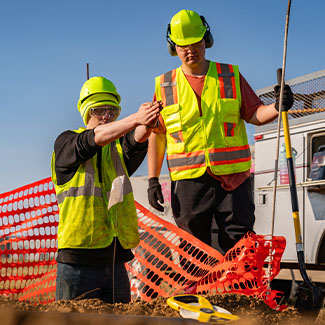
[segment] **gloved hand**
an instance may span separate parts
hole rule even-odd
[[[149,185],[148,190],[148,200],[151,206],[158,210],[159,211],[163,212],[164,211],[164,207],[157,202],[164,203],[164,200],[161,188],[158,177],[153,177],[148,180]]]
[[[288,111],[293,105],[294,101],[293,96],[293,94],[289,85],[285,85],[284,87],[283,98],[283,109],[284,111]],[[278,85],[277,84],[274,88],[274,94],[276,99],[275,106],[276,110],[279,111],[280,103],[279,105],[280,97],[280,86]]]

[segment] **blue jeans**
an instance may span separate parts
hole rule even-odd
[[[68,300],[76,298],[85,299],[98,298],[107,303],[116,303],[118,302],[127,303],[131,301],[130,292],[130,285],[128,275],[123,261],[115,263],[114,282],[114,291],[113,288],[113,271],[111,266],[104,266],[100,267],[76,265],[61,263],[57,263],[56,296],[56,300]]]

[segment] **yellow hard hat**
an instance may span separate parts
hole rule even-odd
[[[183,46],[196,43],[202,40],[204,36],[207,29],[201,18],[199,14],[191,10],[182,10],[173,16],[170,25],[170,33],[169,37],[174,43],[180,46]]]
[[[121,98],[116,89],[115,85],[109,80],[103,77],[92,77],[84,83],[81,89],[80,93],[80,97],[78,103],[78,109],[84,122],[87,126],[88,116],[90,108],[105,105],[109,105],[114,106],[121,109],[120,105]]]
[[[121,100],[120,96],[117,92],[115,85],[109,80],[103,77],[93,77],[86,81],[82,87],[80,92],[80,96],[78,104],[78,109],[86,98],[92,95],[100,93],[107,93],[111,94],[115,97],[115,101],[118,107]]]

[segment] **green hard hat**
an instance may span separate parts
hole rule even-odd
[[[115,85],[109,80],[103,77],[92,77],[84,83],[81,89],[80,93],[80,97],[78,103],[78,109],[86,126],[88,122],[89,113],[91,108],[98,107],[105,105],[115,106],[120,112],[121,110],[120,104],[121,98],[116,89]]]
[[[201,17],[195,12],[191,10],[182,10],[173,16],[170,25],[170,38],[176,45],[183,46],[196,43],[202,40],[206,32],[207,28],[202,21]]]
[[[91,78],[85,82],[81,89],[80,93],[80,97],[78,103],[78,108],[80,111],[80,107],[83,101],[90,96],[95,94],[102,93],[108,93],[113,95],[116,99],[116,106],[119,106],[121,99],[120,95],[118,93],[114,84],[109,80],[103,77],[93,77]]]

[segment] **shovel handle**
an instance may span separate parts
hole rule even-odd
[[[296,185],[295,175],[293,162],[291,142],[289,123],[288,118],[288,114],[286,110],[282,110],[282,99],[283,95],[280,93],[279,111],[281,111],[283,126],[284,138],[285,142],[287,165],[289,177],[290,191],[292,208],[293,218],[295,230],[296,244],[298,244],[299,250],[303,249],[302,248],[302,238],[300,226],[299,212],[298,203],[298,199]],[[282,70],[280,67],[277,71],[277,80],[279,85],[281,86],[283,74],[282,76]],[[283,92],[283,89],[280,90]]]
[[[312,291],[313,299],[313,305],[316,309],[318,307],[323,298],[323,295],[320,289],[314,286],[308,276],[306,270],[304,253],[300,223],[297,192],[296,185],[292,153],[290,132],[288,118],[288,113],[286,110],[282,110],[282,96],[280,93],[280,103],[279,107],[281,112],[282,117],[286,151],[287,164],[289,176],[290,191],[293,217],[295,233],[296,241],[296,248],[299,267],[300,272],[302,277],[304,281]],[[282,80],[282,70],[280,67],[277,71],[277,80],[279,85],[281,86]]]

